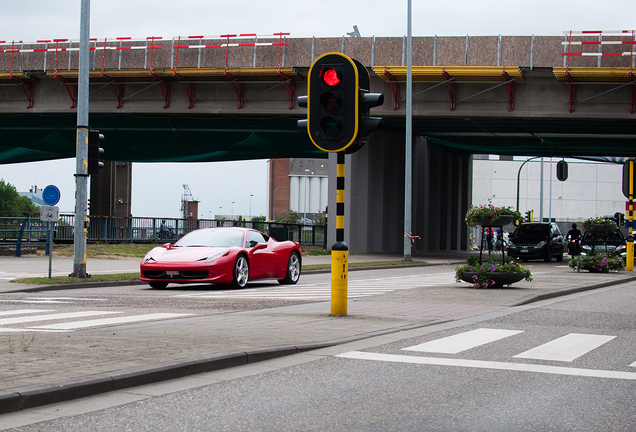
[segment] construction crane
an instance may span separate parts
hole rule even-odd
[[[193,197],[188,184],[183,184],[183,192],[181,202],[181,211],[183,219],[187,219],[189,216],[189,212],[188,214],[189,208],[188,203],[190,202],[194,202],[196,201]]]

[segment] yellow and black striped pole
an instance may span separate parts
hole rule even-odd
[[[628,220],[629,222],[627,246],[626,270],[633,271],[634,267],[634,250],[633,227],[633,212],[634,208],[633,204],[634,192],[634,158],[630,158],[628,162],[629,162],[629,176],[628,197],[629,201],[628,206]]]
[[[347,315],[348,275],[348,247],[344,240],[345,214],[345,152],[337,152],[337,183],[336,206],[336,243],[332,246],[331,277],[331,315]]]

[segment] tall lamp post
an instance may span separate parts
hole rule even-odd
[[[233,205],[236,203],[234,202],[230,203],[232,204],[231,209],[231,216],[232,220],[234,220],[233,213]]]
[[[304,194],[304,219],[303,224],[307,223],[306,222],[307,199],[307,174],[310,170],[309,169],[305,169],[304,178],[305,193]]]
[[[255,195],[251,194],[249,195],[250,197],[249,214],[250,219],[251,221],[251,203],[252,197]]]

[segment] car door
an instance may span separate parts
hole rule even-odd
[[[247,232],[246,246],[250,251],[250,278],[253,279],[272,277],[275,273],[276,266],[275,259],[275,250],[273,247],[273,242],[269,241],[269,237],[258,231],[251,230]]]

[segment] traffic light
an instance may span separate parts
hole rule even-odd
[[[89,130],[88,149],[88,174],[93,175],[98,174],[99,169],[104,167],[104,163],[99,160],[100,155],[104,153],[104,149],[100,147],[101,142],[104,138],[104,135],[99,133],[99,131],[95,130]]]
[[[371,132],[382,129],[384,122],[382,118],[374,117],[370,117],[370,108],[381,106],[384,101],[384,95],[381,93],[370,93],[370,80],[368,70],[358,60],[353,60],[358,70],[359,82],[359,102],[358,125],[358,134],[355,140],[360,143],[368,142]]]
[[[620,227],[624,225],[625,221],[625,216],[624,214],[620,212],[616,212],[614,215],[615,221],[618,227]]]
[[[307,131],[312,142],[323,151],[352,153],[360,149],[369,139],[369,133],[383,127],[383,119],[370,117],[370,108],[383,104],[384,96],[380,93],[369,93],[370,82],[368,70],[359,62],[339,53],[328,53],[318,58],[312,65],[309,72],[308,87],[308,95],[298,97],[298,106],[308,108],[308,119],[298,120],[298,127]]]
[[[532,210],[528,210],[527,212],[526,210],[526,222],[532,222],[533,212]]]
[[[556,174],[558,180],[561,181],[566,181],[568,177],[568,165],[566,161],[562,160],[557,163]]]
[[[358,69],[352,60],[346,55],[337,53],[328,53],[318,58],[312,65],[309,72],[308,87],[308,96],[299,98],[299,106],[306,106],[308,110],[308,119],[299,121],[299,127],[306,127],[310,138],[315,145],[323,151],[334,152],[343,151],[354,142],[358,134],[358,108],[359,92]]]

